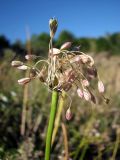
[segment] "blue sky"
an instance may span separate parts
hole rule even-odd
[[[61,31],[65,29],[66,29],[72,32],[75,36],[80,37],[96,37],[104,35],[107,33],[111,33],[120,31],[120,0],[58,0],[21,0],[0,0],[0,34],[3,34],[7,36],[7,38],[13,42],[17,39],[22,39],[20,40],[25,41],[26,37],[26,26],[29,26],[31,35],[34,34],[38,34],[42,32],[49,32],[48,22],[49,18],[54,17],[58,18],[59,24],[58,30],[56,36],[58,36]]]

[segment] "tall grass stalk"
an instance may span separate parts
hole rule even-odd
[[[64,160],[68,160],[69,158],[68,144],[67,131],[66,127],[64,123],[61,124],[63,133],[64,143],[65,151],[65,155]]]
[[[27,110],[28,98],[29,86],[27,85],[25,85],[23,91],[23,102],[22,111],[21,126],[21,135],[24,136],[25,132],[25,126],[26,122]],[[26,28],[27,42],[27,46],[26,44],[27,51],[30,56],[31,53],[31,46],[30,37],[30,33],[28,27]],[[29,75],[29,71],[27,70],[25,74],[25,77],[28,77]]]

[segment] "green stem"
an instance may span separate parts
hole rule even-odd
[[[57,91],[54,90],[52,93],[52,99],[51,108],[49,122],[47,132],[46,142],[45,155],[45,160],[50,160],[50,156],[51,148],[52,135],[54,127],[55,118],[57,107],[58,99],[58,95],[59,95]]]

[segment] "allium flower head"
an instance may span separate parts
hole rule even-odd
[[[107,104],[109,100],[103,96],[104,90],[104,86],[98,75],[97,68],[96,70],[94,59],[89,55],[82,52],[78,49],[77,48],[77,51],[75,47],[71,48],[71,42],[65,42],[60,48],[53,47],[52,40],[57,29],[58,24],[57,20],[53,18],[54,19],[50,19],[49,23],[50,31],[50,40],[48,54],[48,58],[46,59],[40,59],[40,57],[33,54],[29,55],[29,54],[25,56],[25,59],[29,61],[29,60],[33,60],[38,59],[38,60],[35,64],[31,66],[23,63],[24,62],[18,61],[13,61],[11,64],[12,66],[22,70],[29,70],[29,77],[18,80],[19,85],[24,85],[28,83],[37,78],[41,81],[40,82],[47,86],[50,90],[55,90],[59,92],[60,92],[64,91],[68,93],[72,88],[72,87],[76,87],[76,91],[79,97],[83,99],[83,98],[87,101],[92,101],[90,102],[96,103],[95,89],[91,86],[92,80],[94,83],[93,79],[98,81],[98,89],[101,94],[102,92],[102,96]],[[66,113],[66,119],[70,120],[71,115],[71,111],[69,107]]]

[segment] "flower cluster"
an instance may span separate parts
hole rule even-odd
[[[98,73],[94,63],[94,59],[89,55],[82,52],[78,49],[70,49],[72,48],[72,44],[71,42],[67,42],[62,45],[60,49],[52,47],[52,39],[57,29],[57,20],[51,18],[50,23],[50,35],[51,39],[50,41],[49,48],[48,59],[39,59],[39,56],[29,54],[25,56],[26,61],[31,61],[37,60],[37,61],[34,66],[29,66],[20,61],[12,61],[12,66],[17,68],[21,70],[29,70],[29,77],[23,78],[17,81],[20,85],[24,85],[32,81],[33,79],[38,78],[45,85],[49,87],[49,89],[54,90],[58,90],[56,91],[60,92],[64,91],[67,92],[73,87],[71,86],[76,86],[76,91],[79,97],[83,98],[87,101],[91,101],[96,104],[96,99],[94,95],[94,89],[92,85],[91,85],[94,80],[98,81],[97,82],[98,87],[97,87],[99,92],[107,103],[109,102],[109,99],[105,98],[103,94],[105,90],[103,82],[101,81]],[[69,107],[66,113],[66,119],[70,120],[71,118],[71,114],[70,107]],[[38,64],[43,67],[39,68],[41,69],[38,68]]]

